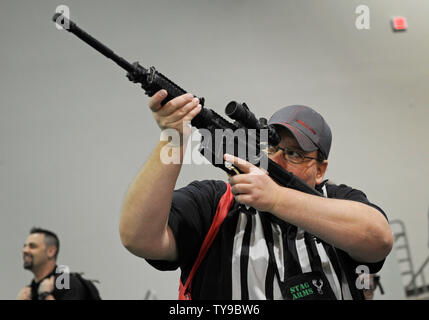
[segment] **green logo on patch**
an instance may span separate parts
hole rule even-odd
[[[314,294],[313,290],[310,286],[308,282],[304,282],[304,283],[299,284],[290,288],[290,292],[294,300],[300,299],[310,295]]]

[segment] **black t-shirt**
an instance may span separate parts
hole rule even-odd
[[[272,246],[277,254],[275,258],[283,280],[291,275],[311,271],[318,262],[319,269],[323,268],[332,287],[336,287],[336,295],[338,299],[351,298],[350,289],[343,287],[344,277],[353,277],[356,267],[363,264],[367,266],[372,274],[379,271],[385,260],[375,263],[364,263],[354,260],[346,253],[338,249],[334,250],[321,240],[309,237],[305,232],[269,214],[256,212],[253,208],[244,208],[235,203],[225,219],[217,235],[195,275],[192,285],[192,299],[253,299],[282,298],[271,269],[267,247]],[[158,270],[174,270],[181,267],[181,282],[185,282],[195,261],[203,241],[210,227],[220,199],[227,189],[224,181],[205,180],[193,182],[187,186],[174,192],[171,210],[168,223],[174,234],[177,246],[178,258],[175,262],[146,260]],[[385,216],[384,212],[374,204],[370,203],[363,192],[344,185],[326,184],[327,197],[361,202],[376,208]],[[342,256],[343,266],[338,265],[336,255]],[[267,222],[272,227],[264,230],[261,226],[267,226]],[[267,237],[267,229],[272,229],[272,234]],[[342,269],[346,269],[345,275],[342,275]],[[247,255],[243,261],[243,251]],[[321,185],[315,188],[321,190]],[[320,259],[313,258],[320,255]]]
[[[32,300],[38,300],[38,289],[41,282],[45,279],[49,278],[54,275],[54,288],[53,295],[56,300],[84,300],[88,299],[88,294],[87,290],[80,281],[72,272],[67,275],[62,273],[56,273],[57,266],[53,271],[39,282],[37,282],[33,279],[30,285],[31,289],[32,296]],[[69,286],[67,289],[67,283],[65,279],[66,276],[69,276]],[[56,284],[58,279],[58,286]],[[63,277],[60,280],[59,277]]]

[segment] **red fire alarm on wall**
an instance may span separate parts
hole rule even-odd
[[[406,18],[404,17],[394,17],[392,18],[392,22],[393,30],[396,31],[403,31],[407,30],[407,25]]]

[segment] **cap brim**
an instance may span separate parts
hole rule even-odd
[[[310,152],[318,149],[318,147],[300,130],[296,128],[289,124],[281,122],[270,123],[273,125],[279,125],[289,130],[290,133],[294,136],[302,150],[306,152]]]

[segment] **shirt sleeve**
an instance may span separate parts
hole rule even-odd
[[[332,198],[348,200],[357,201],[363,203],[372,207],[378,210],[387,219],[388,219],[385,213],[381,208],[374,204],[370,202],[364,192],[350,187],[344,184],[338,185],[327,184],[327,189],[328,197]],[[344,262],[348,265],[350,269],[355,270],[359,266],[363,265],[369,268],[370,273],[376,273],[380,271],[385,261],[385,259],[375,263],[370,263],[362,261],[357,261],[353,259],[350,255],[345,252],[341,250],[337,249]]]
[[[204,180],[206,181],[195,181],[183,188],[174,191],[171,209],[169,217],[168,224],[172,231],[175,238],[178,254],[178,259],[175,261],[154,260],[146,259],[146,261],[158,270],[174,270],[180,267],[191,268],[197,256],[205,236],[207,234],[216,211],[217,205],[221,197],[226,190],[226,184],[222,181]]]
[[[350,200],[360,202],[370,206],[378,210],[387,219],[385,212],[381,208],[374,204],[369,201],[365,193],[359,190],[350,187],[346,185],[342,184],[338,186],[327,184],[328,197],[332,198]]]

